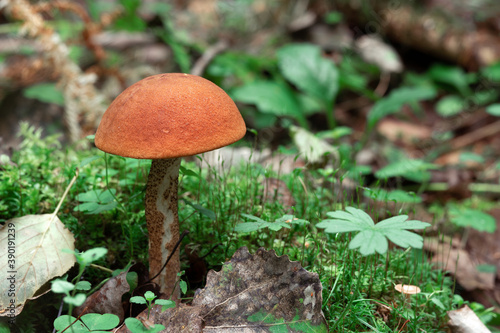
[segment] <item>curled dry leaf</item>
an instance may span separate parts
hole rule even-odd
[[[491,331],[484,325],[476,314],[466,305],[460,309],[447,312],[450,319],[448,323],[451,329],[451,333],[491,333]]]
[[[328,332],[326,321],[321,310],[322,302],[322,287],[317,274],[309,272],[302,268],[298,262],[291,262],[287,256],[278,257],[273,250],[267,251],[261,248],[252,256],[244,246],[236,252],[229,262],[225,263],[219,272],[209,271],[206,287],[196,293],[191,306],[181,304],[175,308],[169,309],[162,313],[157,305],[150,314],[150,320],[167,328],[161,332],[229,332],[233,333],[274,332],[308,332],[315,333]],[[128,332],[124,327],[116,332]],[[138,318],[145,319],[144,311]]]
[[[322,287],[317,274],[309,272],[302,268],[298,262],[291,262],[287,256],[278,257],[273,250],[267,252],[264,248],[259,249],[255,255],[251,255],[245,246],[236,252],[230,262],[225,263],[220,272],[209,271],[206,287],[196,295],[192,305],[201,307],[205,324],[204,332],[270,332],[280,326],[288,332],[327,332],[327,325],[321,310],[322,302]]]
[[[75,264],[74,254],[61,251],[65,249],[74,252],[74,237],[55,214],[44,214],[42,215],[28,215],[8,220],[0,230],[0,248],[7,249],[0,252],[0,316],[16,315],[20,313],[26,301],[34,296],[38,289],[53,278],[64,274]]]
[[[468,252],[460,248],[457,244],[460,242],[443,242],[439,239],[435,238],[426,238],[424,245],[424,249],[433,253],[434,253],[432,261],[438,263],[441,269],[455,275],[458,282],[465,290],[470,291],[476,289],[493,290],[495,283],[495,273],[480,272],[478,269],[476,264]]]

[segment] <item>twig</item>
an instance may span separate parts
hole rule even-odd
[[[468,146],[473,143],[492,135],[494,135],[500,132],[500,120],[493,123],[480,128],[474,131],[457,138],[453,140],[451,146],[451,150],[456,150]]]
[[[191,75],[198,75],[198,76],[202,75],[205,69],[216,55],[225,50],[229,46],[226,40],[220,40],[214,45],[208,48],[199,59],[195,63],[191,70]]]

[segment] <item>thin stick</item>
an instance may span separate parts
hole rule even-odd
[[[199,76],[203,74],[204,70],[216,55],[223,51],[228,47],[228,43],[224,40],[220,40],[214,45],[208,48],[199,59],[195,63],[191,70],[191,74]]]
[[[80,169],[76,168],[75,175],[72,179],[70,183],[67,187],[55,210],[53,214],[53,216],[56,216],[62,204],[70,189],[73,185],[77,178],[79,174],[79,170]]]

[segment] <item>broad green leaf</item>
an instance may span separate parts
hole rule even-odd
[[[462,152],[459,157],[459,161],[461,162],[465,162],[470,161],[480,163],[484,163],[485,161],[484,157],[478,154],[472,153],[473,152],[469,152],[465,151],[467,152]]]
[[[63,331],[67,332],[76,333],[89,332],[88,328],[86,328],[82,322],[76,318],[72,316],[66,315],[61,315],[54,320],[54,327],[57,331],[57,333],[59,333]],[[65,329],[72,323],[74,323],[71,327],[71,329]]]
[[[450,96],[445,96],[438,101],[435,106],[437,113],[443,117],[449,117],[454,116],[458,114],[463,111],[466,107],[466,102],[462,97],[454,95],[448,95]]]
[[[162,312],[169,308],[173,308],[177,305],[176,304],[174,301],[163,299],[157,299],[155,302],[156,305],[158,305],[162,306],[161,312],[162,310]],[[184,291],[183,293],[185,293]]]
[[[120,321],[118,316],[113,314],[104,314],[90,313],[82,316],[80,319],[91,331],[102,330],[110,330],[114,328],[118,325]]]
[[[422,160],[416,159],[403,159],[396,162],[390,164],[375,172],[375,176],[380,179],[400,176],[405,177],[411,177],[417,172],[425,172],[428,170],[437,168],[437,166],[431,163],[426,162]]]
[[[496,265],[484,264],[479,264],[481,265],[477,265],[476,268],[479,272],[485,273],[496,274],[497,270],[497,269]]]
[[[292,224],[302,224],[309,223],[308,221],[294,218],[293,215],[285,215],[282,217],[277,219],[273,222],[268,222],[261,219],[255,216],[247,214],[240,214],[245,218],[253,220],[258,222],[249,222],[239,223],[235,228],[235,232],[252,232],[267,228],[273,231],[278,231],[284,228],[290,229]]]
[[[91,288],[91,283],[87,281],[78,281],[75,286],[75,289],[80,290],[90,290]]]
[[[250,104],[255,104],[260,112],[272,114],[278,116],[288,116],[297,120],[302,125],[307,123],[301,109],[297,99],[289,87],[272,81],[254,81],[243,86],[233,89],[231,93],[232,98],[238,101]]]
[[[7,291],[14,285],[15,295],[10,297],[8,292],[0,292],[0,310],[6,308],[13,301],[16,307],[24,305],[25,301],[34,295],[39,288],[55,277],[60,276],[67,272],[75,263],[75,257],[73,253],[63,253],[63,248],[74,252],[74,237],[57,216],[50,214],[42,215],[29,215],[9,220],[0,229],[0,248],[5,249],[0,252],[0,284],[0,290]]]
[[[353,238],[349,244],[349,249],[354,249],[359,248],[360,253],[364,256],[373,254],[377,252],[381,254],[385,254],[388,248],[388,243],[386,238],[382,234],[366,230],[360,232]]]
[[[461,68],[454,66],[447,66],[439,64],[432,66],[428,73],[428,74],[435,82],[439,83],[443,83],[455,88],[458,92],[465,96],[470,93],[469,82],[469,76]]]
[[[144,297],[147,301],[151,301],[155,299],[156,297],[156,295],[151,291],[146,291],[144,295]]]
[[[320,228],[324,228],[326,233],[331,233],[361,231],[349,242],[349,248],[354,249],[359,248],[360,254],[365,255],[373,254],[376,252],[383,254],[387,251],[388,245],[387,238],[395,244],[402,247],[407,247],[422,248],[423,244],[423,238],[419,235],[409,231],[406,229],[422,229],[431,225],[428,223],[414,220],[406,221],[408,217],[404,215],[395,216],[375,224],[370,216],[365,212],[359,209],[351,207],[347,207],[346,212],[342,211],[328,212],[327,215],[335,218],[322,221],[315,226]]]
[[[88,214],[98,214],[102,212],[111,210],[117,207],[118,205],[114,198],[114,194],[117,193],[115,189],[108,190],[98,189],[96,190],[91,190],[77,195],[77,200],[83,202],[75,207],[74,210],[78,211],[82,211]]]
[[[141,296],[134,296],[130,298],[129,301],[133,303],[140,304],[147,304],[147,302],[145,298]]]
[[[64,105],[64,97],[62,93],[56,86],[54,83],[42,83],[34,85],[29,87],[24,90],[24,97],[36,99],[46,103],[51,103],[56,104],[62,106]]]
[[[487,107],[486,108],[486,112],[494,116],[500,117],[500,104],[496,103],[497,104],[492,104]]]
[[[386,202],[393,201],[399,203],[418,203],[422,202],[422,198],[414,193],[412,192],[407,192],[403,190],[399,190],[387,191],[383,189],[374,189],[376,190],[369,189],[365,189],[364,194],[375,200]]]
[[[130,317],[125,319],[125,324],[129,330],[135,333],[155,333],[160,332],[160,331],[165,329],[164,325],[159,324],[155,324],[151,327],[147,328],[142,324],[142,322],[135,318]]]
[[[321,56],[321,50],[318,46],[310,44],[291,44],[283,47],[277,51],[278,61],[278,65],[281,71],[286,78],[304,92],[321,100],[327,105],[331,105],[338,91],[338,72],[334,62]]]
[[[494,217],[488,214],[478,210],[470,209],[463,209],[451,208],[450,211],[450,218],[451,222],[458,226],[465,227],[470,227],[477,230],[486,232],[491,233],[495,232],[496,228],[496,221]]]
[[[102,258],[106,255],[108,251],[106,248],[102,247],[96,247],[98,248],[93,248],[88,250],[81,253],[76,253],[75,255],[78,263],[84,266],[87,266],[93,262],[94,262]]]
[[[74,296],[65,296],[63,299],[65,303],[72,305],[76,307],[80,306],[81,305],[85,302],[86,298],[86,295],[82,293],[79,293]]]
[[[371,129],[380,120],[385,117],[392,114],[398,113],[405,104],[409,104],[431,99],[435,97],[437,93],[434,88],[426,86],[420,87],[404,87],[393,90],[388,96],[376,102],[368,114],[368,125]]]
[[[216,215],[213,211],[198,204],[197,204],[185,199],[183,199],[185,203],[192,207],[199,213],[209,218],[209,219],[214,221],[216,219]]]
[[[52,292],[56,293],[60,293],[69,294],[69,292],[75,289],[75,285],[74,284],[62,279],[56,279],[52,281],[51,282],[51,288]]]
[[[325,228],[325,232],[330,233],[337,233],[357,231],[363,230],[366,227],[358,222],[346,220],[326,219],[316,224],[316,227],[321,228]]]
[[[383,233],[387,238],[395,244],[401,247],[406,248],[410,247],[417,248],[423,248],[423,238],[419,235],[414,233],[407,230],[391,229],[386,229]]]
[[[180,280],[179,282],[179,286],[181,290],[181,291],[184,295],[187,291],[187,282],[183,280]]]

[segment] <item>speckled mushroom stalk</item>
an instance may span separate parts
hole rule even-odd
[[[145,197],[145,214],[149,236],[149,254],[150,270],[151,274],[157,274],[173,251],[174,248],[179,239],[178,204],[178,181],[181,158],[174,158],[170,159],[153,159],[148,178]],[[156,282],[161,281],[168,288],[164,290],[167,296],[172,295],[173,299],[178,299],[180,295],[179,285],[176,284],[177,274],[180,270],[180,261],[179,250],[177,250],[172,257],[166,267],[156,279]]]

